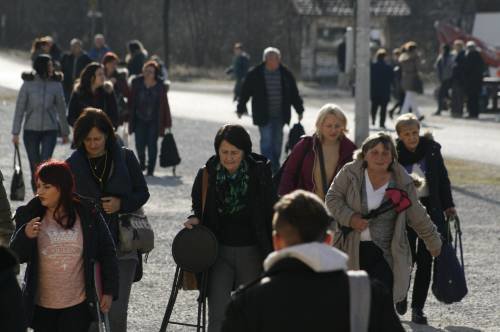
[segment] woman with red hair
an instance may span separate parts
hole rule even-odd
[[[115,248],[109,231],[105,223],[98,218],[92,210],[74,198],[74,179],[67,162],[51,160],[43,163],[38,167],[35,176],[37,189],[36,196],[27,205],[19,207],[15,215],[16,229],[10,245],[17,254],[21,263],[27,263],[23,295],[28,324],[37,332],[87,331],[96,314],[97,295],[95,291],[94,262],[101,264],[103,293],[100,303],[100,310],[105,313],[109,311],[113,299],[118,294],[118,267]]]

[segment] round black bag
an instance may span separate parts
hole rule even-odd
[[[200,273],[209,269],[215,262],[217,257],[218,243],[214,234],[206,227],[202,225],[197,225],[190,229],[184,228],[174,238],[172,245],[172,255],[175,262],[182,270],[194,273]]]

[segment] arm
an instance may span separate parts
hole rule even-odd
[[[204,168],[203,168],[198,171],[193,184],[191,195],[192,203],[192,211],[194,216],[196,216],[200,221],[202,218],[202,213],[203,215],[202,207],[202,203],[201,199],[202,195],[202,186],[203,172]]]
[[[306,149],[309,143],[306,139],[301,139],[294,147],[286,163],[279,186],[278,193],[281,196],[289,193],[298,188],[299,179],[301,175],[300,171],[302,167],[300,164],[301,159],[303,161],[306,153]]]
[[[112,295],[115,300],[118,296],[118,276],[119,272],[118,267],[118,261],[116,255],[116,249],[109,230],[105,222],[101,221],[100,218],[96,217],[98,248],[97,255],[97,259],[101,264],[102,281],[103,289],[103,294]]]
[[[346,174],[346,166],[340,170],[340,171],[335,178],[325,197],[325,202],[330,212],[336,221],[343,226],[350,227],[350,222],[352,217],[356,212],[348,206],[346,200],[346,196],[349,188],[352,184]]]
[[[131,195],[121,198],[121,202],[120,213],[131,213],[136,211],[146,203],[150,196],[146,181],[142,172],[138,161],[133,152],[125,148],[125,160],[126,164],[132,184],[132,191]]]
[[[171,128],[172,126],[172,122],[170,109],[167,94],[165,87],[163,87],[162,92],[160,98],[160,111],[163,115],[164,116],[160,117],[163,121],[162,125],[166,128]],[[161,136],[164,133],[160,133]]]
[[[69,102],[68,109],[67,121],[69,125],[73,127],[76,120],[79,116],[82,110],[81,109],[79,101],[78,95],[76,92],[72,92]]]
[[[69,135],[69,126],[66,117],[66,106],[62,84],[58,83],[57,86],[57,93],[55,101],[57,111],[58,115],[58,118],[61,130],[61,134],[63,137]]]
[[[13,124],[12,133],[14,135],[19,135],[20,131],[21,131],[22,123],[27,106],[29,97],[28,96],[27,88],[26,87],[26,83],[23,83],[18,94],[16,104]]]
[[[105,92],[106,104],[107,104],[106,111],[106,112],[110,119],[115,129],[117,128],[119,124],[118,109],[115,95],[114,90],[110,92]]]
[[[3,176],[0,171],[0,244],[4,243],[3,244],[7,245],[14,230],[14,226],[11,220],[11,213],[9,201],[7,195],[5,188],[3,184]]]
[[[36,238],[31,239],[26,235],[25,230],[27,222],[18,221],[16,216],[16,228],[10,242],[10,247],[17,255],[19,259],[20,263],[28,263],[32,261],[32,256],[35,246],[36,242]]]

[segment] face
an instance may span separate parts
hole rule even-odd
[[[225,140],[223,140],[219,147],[219,155],[220,161],[223,167],[231,174],[237,171],[240,165],[243,158],[244,152],[236,147]]]
[[[106,147],[106,139],[107,139],[106,135],[94,126],[86,137],[83,142],[85,149],[89,157],[98,157],[104,154]]]
[[[104,38],[95,38],[94,43],[97,49],[98,48],[102,48],[104,46],[105,42]]]
[[[37,181],[37,189],[36,193],[40,200],[42,205],[48,208],[55,208],[59,202],[60,196],[60,190],[56,187],[50,184],[46,183],[39,179]]]
[[[103,68],[98,68],[96,71],[92,80],[92,84],[97,87],[99,87],[103,85],[105,80],[105,76]]]
[[[116,60],[114,60],[106,63],[105,68],[106,66],[106,71],[109,73],[113,73],[116,69],[118,64]]]
[[[52,76],[54,73],[54,66],[52,61],[49,61],[47,65],[47,71],[49,76]]]
[[[71,45],[70,46],[70,50],[72,54],[77,55],[81,53],[81,45],[79,43],[75,43]]]
[[[41,51],[44,53],[48,54],[50,51],[50,47],[52,46],[48,43],[43,43],[41,46]]]
[[[233,48],[233,51],[235,55],[238,55],[242,53],[242,49],[240,48]]]
[[[331,142],[339,140],[345,128],[344,124],[334,115],[330,114],[325,117],[320,129],[321,136],[324,141],[329,141]]]
[[[144,68],[143,71],[144,78],[147,80],[154,80],[155,78],[155,68],[151,66],[148,66]]]
[[[419,143],[419,127],[415,125],[411,126],[408,126],[402,127],[398,134],[399,139],[402,141],[406,149],[412,152],[415,151]]]
[[[280,59],[278,55],[274,53],[269,53],[266,57],[265,64],[266,68],[271,71],[277,70],[280,64]]]
[[[392,154],[390,150],[385,148],[383,144],[379,142],[376,146],[369,150],[367,152],[364,160],[367,162],[367,166],[368,170],[377,171],[387,171],[389,166],[392,162],[393,158]]]

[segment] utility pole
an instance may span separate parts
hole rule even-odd
[[[170,0],[164,0],[163,3],[163,33],[164,55],[164,63],[167,68],[170,68],[170,40],[169,36],[170,30]]]
[[[369,134],[369,120],[370,98],[370,50],[369,46],[370,40],[370,0],[356,0],[355,5],[356,20],[355,37],[355,99],[355,142],[359,147]]]

